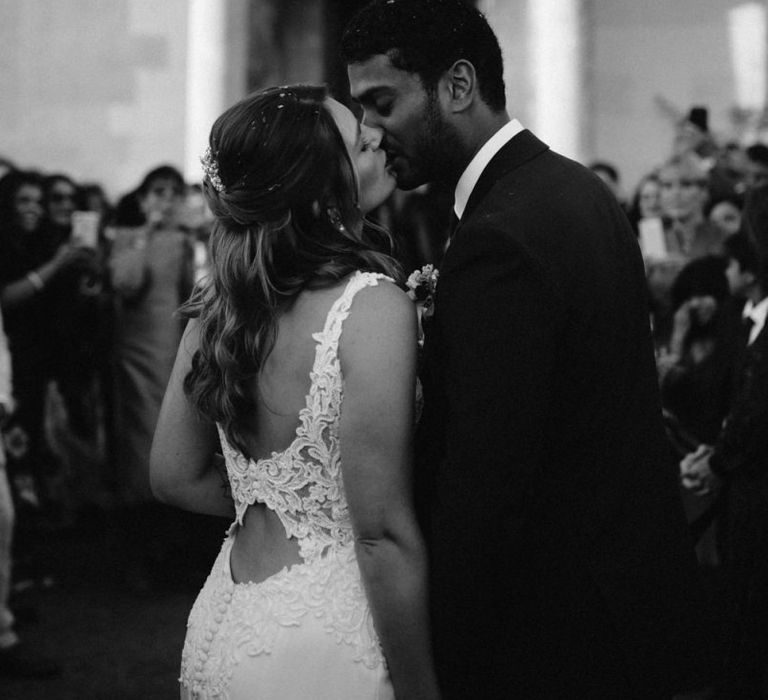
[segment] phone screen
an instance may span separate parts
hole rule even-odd
[[[650,259],[662,260],[668,258],[668,252],[664,235],[663,224],[660,218],[643,218],[638,222],[639,236],[639,242],[644,259]]]
[[[72,215],[72,241],[77,245],[92,248],[96,248],[98,244],[98,236],[100,220],[100,215],[98,212],[84,211],[75,211]]]

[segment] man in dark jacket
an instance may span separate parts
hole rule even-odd
[[[697,652],[703,618],[693,556],[684,522],[675,467],[670,462],[663,431],[648,316],[643,266],[636,240],[618,203],[595,174],[554,152],[506,113],[499,44],[481,13],[462,0],[376,0],[353,19],[341,40],[353,97],[363,107],[365,124],[381,130],[390,166],[403,190],[431,181],[454,190],[458,224],[441,266],[433,314],[425,334],[424,410],[417,440],[417,495],[430,553],[430,593],[435,657],[442,690],[446,698],[663,698],[690,679],[685,674],[702,661]]]

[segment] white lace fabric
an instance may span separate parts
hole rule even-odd
[[[311,384],[305,407],[301,410],[295,438],[287,449],[260,460],[249,459],[230,446],[220,426],[219,433],[236,511],[236,522],[242,525],[247,507],[257,502],[263,503],[278,515],[288,536],[298,539],[302,559],[310,561],[331,549],[353,543],[353,533],[342,480],[338,433],[342,394],[342,377],[338,354],[338,347],[343,322],[348,317],[353,298],[361,288],[378,284],[378,279],[388,279],[383,274],[358,272],[349,281],[343,293],[331,307],[322,332],[312,334],[317,343],[314,363],[310,376]]]
[[[210,575],[191,610],[182,657],[180,679],[183,697],[198,700],[239,700],[242,696],[287,700],[295,696],[288,690],[290,682],[309,668],[310,659],[297,657],[296,648],[307,647],[302,640],[310,626],[320,629],[330,645],[338,650],[331,655],[322,654],[326,660],[332,658],[336,663],[315,672],[313,697],[331,700],[366,698],[368,686],[384,685],[370,697],[389,698],[385,664],[363,588],[353,547],[338,548],[315,561],[286,567],[261,583],[233,583],[229,561],[233,540],[230,536],[225,542]],[[246,696],[233,691],[233,684],[250,688]],[[322,686],[336,683],[337,690],[322,692]],[[359,692],[353,689],[361,677],[363,682]],[[297,700],[306,696],[296,693]]]
[[[234,689],[240,684],[259,690],[258,697],[273,697],[267,689],[271,683],[277,683],[274,698],[290,698],[286,683],[302,680],[297,663],[309,674],[309,659],[297,659],[294,645],[298,638],[320,628],[322,637],[337,649],[330,657],[338,662],[338,668],[330,668],[326,656],[321,670],[312,672],[312,693],[319,698],[390,698],[391,688],[362,584],[354,548],[354,537],[343,484],[339,451],[339,425],[343,383],[337,351],[342,327],[357,292],[387,277],[379,274],[356,272],[329,312],[322,332],[312,334],[317,343],[306,406],[301,410],[295,439],[287,449],[260,460],[248,459],[228,443],[220,427],[219,432],[236,509],[236,519],[208,578],[190,613],[181,666],[182,695],[191,698],[242,698]],[[234,584],[229,563],[231,548],[248,506],[259,501],[278,514],[287,536],[297,539],[302,563],[287,567],[262,582]],[[319,689],[322,681],[330,684],[325,694]]]

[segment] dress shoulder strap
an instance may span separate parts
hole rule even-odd
[[[357,271],[350,279],[341,295],[334,303],[330,309],[322,332],[313,334],[313,338],[318,342],[318,349],[314,371],[318,371],[318,364],[323,356],[327,356],[330,352],[335,356],[337,351],[343,322],[349,314],[352,302],[356,294],[362,289],[369,286],[376,286],[381,279],[393,281],[390,277],[380,273]]]

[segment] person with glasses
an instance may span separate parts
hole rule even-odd
[[[45,426],[45,401],[49,383],[54,377],[60,349],[56,342],[54,326],[57,305],[62,298],[62,286],[69,273],[87,264],[92,253],[67,241],[52,246],[46,241],[44,225],[44,180],[39,173],[13,170],[0,180],[0,301],[14,367],[14,384],[17,409],[5,428],[8,445],[8,474],[19,500],[18,521],[25,525],[21,530],[30,531],[39,517],[51,515],[51,476],[59,474],[59,465],[47,442]],[[18,550],[22,555],[17,561],[18,578],[29,578],[34,584],[45,578],[41,565],[35,555],[35,542],[31,539],[27,543],[19,541]]]
[[[55,357],[54,377],[66,411],[65,428],[77,441],[76,455],[71,448],[71,441],[65,439],[58,447],[62,458],[78,476],[67,481],[68,499],[72,511],[81,511],[99,501],[98,473],[93,466],[100,460],[98,443],[100,394],[95,382],[105,345],[103,339],[107,331],[107,314],[109,301],[105,288],[104,256],[99,241],[99,220],[93,214],[90,237],[85,235],[77,224],[77,212],[82,209],[79,185],[68,175],[61,172],[46,176],[43,182],[43,245],[52,250],[65,243],[80,246],[88,254],[81,265],[74,267],[61,277],[58,294],[52,300],[52,323],[58,351]],[[68,517],[75,517],[78,512],[67,512]]]
[[[45,213],[50,229],[58,233],[61,240],[66,240],[71,232],[72,222],[72,216],[77,207],[78,189],[74,181],[65,174],[53,174],[44,179],[44,205]]]

